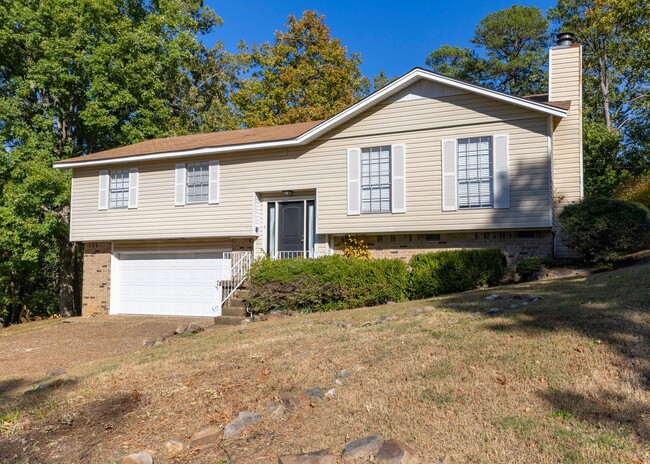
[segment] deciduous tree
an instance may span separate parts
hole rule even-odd
[[[242,60],[247,63],[250,76],[242,81],[239,89],[233,96],[233,102],[243,118],[245,125],[249,127],[284,124],[328,118],[349,106],[368,93],[370,85],[368,79],[363,77],[359,68],[361,61],[360,55],[355,53],[349,54],[339,39],[333,38],[323,16],[314,11],[305,11],[301,17],[289,16],[285,31],[276,31],[274,44],[266,43],[249,47],[242,45]]]

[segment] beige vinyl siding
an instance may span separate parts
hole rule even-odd
[[[219,159],[220,163],[220,203],[216,205],[199,204],[174,207],[174,166],[180,160],[123,164],[138,167],[140,183],[138,209],[98,211],[98,168],[74,169],[74,207],[71,217],[71,240],[83,241],[252,236],[253,193],[309,190],[317,192],[317,233],[321,242],[326,234],[485,230],[550,227],[547,131],[547,117],[539,113],[476,95],[460,94],[431,99],[425,98],[379,105],[306,147],[188,158],[183,161]],[[441,139],[497,134],[509,134],[510,178],[510,208],[466,210],[442,213],[441,204]],[[406,155],[406,213],[347,215],[347,148],[405,143]],[[265,235],[264,220],[258,235]]]
[[[582,100],[581,90],[582,74],[581,67],[582,59],[580,46],[553,47],[550,52],[550,65],[551,69],[550,86],[550,98],[557,101],[565,100],[572,101],[568,116],[562,119],[554,118],[553,144],[553,187],[556,200],[554,211],[557,234],[555,244],[556,255],[560,257],[568,257],[575,253],[563,243],[557,217],[565,205],[575,202],[580,201],[583,195],[582,168]]]

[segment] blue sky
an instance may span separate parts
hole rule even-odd
[[[211,7],[224,20],[224,25],[204,40],[209,44],[221,39],[228,51],[236,52],[238,42],[242,39],[248,44],[273,41],[275,29],[283,29],[288,14],[300,15],[304,9],[315,10],[326,16],[326,22],[332,31],[332,35],[341,39],[343,45],[347,46],[349,52],[359,52],[363,61],[361,68],[365,75],[372,78],[382,69],[390,76],[398,76],[417,66],[424,66],[425,59],[429,52],[444,44],[467,46],[477,23],[488,13],[500,10],[515,4],[536,6],[545,12],[557,2],[549,0],[523,1],[491,0],[412,1],[406,0],[398,2],[382,0],[340,1],[241,0],[226,2],[206,0],[205,4]]]

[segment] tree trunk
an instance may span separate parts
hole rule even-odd
[[[59,312],[62,317],[70,317],[78,313],[75,302],[76,286],[77,281],[76,276],[76,244],[65,239],[62,239],[59,244],[59,291]]]

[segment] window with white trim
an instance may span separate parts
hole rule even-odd
[[[186,201],[188,204],[197,203],[208,203],[209,197],[209,162],[196,162],[194,163],[188,163],[186,167],[186,187],[187,185]]]
[[[458,151],[458,208],[484,208],[493,206],[493,136],[488,136],[457,139]]]
[[[110,170],[109,191],[109,208],[112,209],[128,208],[129,190],[129,169],[121,169],[119,170]]]
[[[361,148],[361,213],[368,213],[391,212],[391,146],[380,146],[380,147]]]

